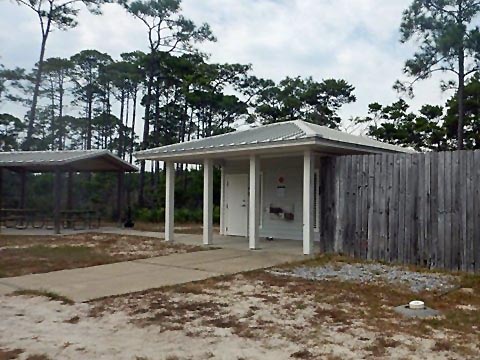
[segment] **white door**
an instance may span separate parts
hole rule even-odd
[[[239,236],[247,236],[248,226],[248,175],[244,174],[237,175],[226,175],[225,190],[226,199],[225,203],[226,223],[225,222],[226,230],[226,235]]]

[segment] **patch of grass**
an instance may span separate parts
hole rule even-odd
[[[432,348],[432,351],[438,352],[447,351],[447,352],[452,350],[453,345],[452,344],[449,340],[445,339],[440,339],[442,340],[437,340]]]
[[[76,324],[80,321],[80,317],[79,316],[75,316],[69,319],[64,321],[65,323]]]
[[[206,325],[213,326],[219,328],[236,328],[237,324],[239,323],[239,319],[237,317],[233,316],[225,316],[223,317],[215,317],[210,319],[203,322]]]
[[[169,360],[179,360],[179,357],[175,355],[169,355],[164,359]]]
[[[313,359],[313,354],[307,350],[306,349],[302,349],[304,350],[301,350],[291,354],[290,357],[294,359]]]
[[[24,350],[20,349],[9,350],[0,348],[0,360],[10,360],[17,359],[23,352],[24,354]]]
[[[24,248],[20,248],[4,249],[0,258],[0,267],[2,270],[2,276],[16,276],[34,273],[45,272],[110,263],[116,260],[107,254],[97,253],[94,248],[83,246],[77,246],[63,245],[55,247],[43,245],[35,245]]]
[[[46,297],[52,301],[58,301],[65,305],[71,305],[75,303],[73,300],[67,297],[54,292],[43,290],[24,289],[26,290],[18,290],[13,292],[12,295],[15,296],[37,296]]]
[[[365,350],[371,352],[373,356],[377,358],[378,357],[384,356],[386,353],[388,348],[394,348],[400,345],[399,341],[381,336],[375,339],[370,345],[365,348]]]
[[[28,360],[48,360],[52,359],[48,356],[44,354],[32,354],[34,355],[30,355],[25,359]]]
[[[161,239],[141,236],[94,233],[82,233],[73,235],[57,236],[0,236],[1,255],[0,260],[0,277],[19,276],[34,273],[41,273],[59,270],[86,267],[165,255],[176,253],[183,253],[212,250],[213,248],[180,244],[168,244]]]

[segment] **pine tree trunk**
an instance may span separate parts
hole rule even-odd
[[[133,99],[132,122],[132,124],[130,144],[129,163],[133,163],[133,155],[135,136],[136,115],[137,97],[137,87],[134,88]]]
[[[124,126],[123,122],[124,120],[125,94],[123,89],[121,92],[120,118],[119,125],[119,135],[118,154],[119,158],[123,158],[123,154],[124,134]]]
[[[150,58],[149,73],[149,77],[147,87],[147,95],[145,101],[145,109],[144,126],[142,146],[142,150],[148,149],[148,141],[150,121],[150,111],[151,101],[153,82],[153,68],[152,61]],[[144,207],[145,202],[144,201],[145,177],[145,160],[142,160],[140,166],[139,191],[138,202],[140,207]]]
[[[46,32],[42,34],[42,39],[39,59],[35,78],[35,82],[31,106],[28,116],[28,123],[26,139],[22,146],[22,150],[30,150],[32,144],[32,140],[34,131],[34,126],[36,115],[36,111],[40,89],[41,79],[43,71],[44,60],[46,47],[46,43],[48,38],[50,26],[50,20],[48,20]]]
[[[465,111],[464,107],[465,95],[464,97],[465,87],[465,56],[463,46],[459,52],[459,65],[458,82],[459,80],[458,89],[458,116],[457,139],[457,149],[461,151],[464,147],[464,117]]]
[[[60,81],[59,88],[59,119],[60,127],[58,131],[58,146],[59,150],[63,150],[64,148],[64,141],[65,125],[63,121],[63,99],[64,95],[63,76]]]
[[[91,150],[92,146],[92,124],[93,96],[91,88],[89,88],[87,98],[87,127],[87,150]],[[90,87],[93,85],[89,85]]]

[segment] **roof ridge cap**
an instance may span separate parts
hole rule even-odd
[[[314,137],[318,135],[309,125],[309,123],[302,120],[296,120],[292,122],[299,127],[305,134],[308,137]]]

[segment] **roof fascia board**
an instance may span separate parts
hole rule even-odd
[[[408,149],[403,149],[398,146],[398,149],[382,148],[369,145],[348,143],[317,137],[312,138],[308,138],[293,142],[288,140],[280,142],[270,143],[261,145],[257,144],[253,145],[249,144],[227,148],[198,149],[191,151],[165,153],[149,154],[135,153],[135,157],[139,160],[172,160],[184,158],[193,157],[204,156],[206,157],[219,154],[233,153],[266,150],[293,148],[305,146],[322,146],[351,151],[363,152],[371,154],[382,153],[413,153]]]
[[[370,145],[347,143],[320,137],[317,137],[315,143],[322,146],[334,147],[338,149],[350,150],[354,151],[365,152],[372,154],[387,153],[416,153],[406,148],[397,147],[399,150],[388,148],[383,148]]]
[[[315,145],[315,139],[302,139],[302,141],[278,141],[274,143],[267,143],[262,145],[256,144],[249,144],[233,146],[230,148],[220,147],[209,149],[198,149],[191,151],[165,153],[149,154],[135,153],[135,157],[139,160],[160,160],[194,156],[203,155],[207,156],[212,155],[230,153],[244,152],[285,148],[290,148]]]

